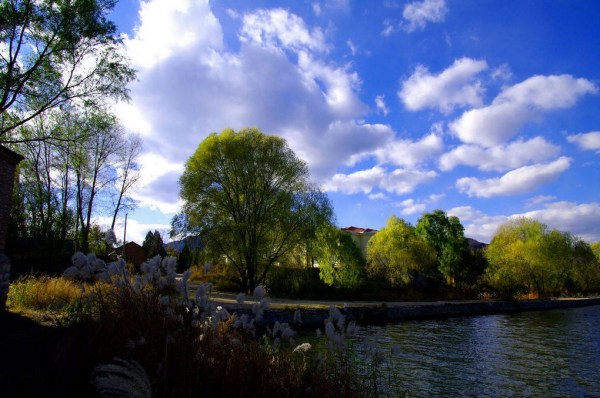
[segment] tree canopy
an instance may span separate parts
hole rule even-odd
[[[301,242],[313,237],[320,222],[331,222],[333,212],[328,198],[309,181],[308,169],[305,163],[297,157],[282,138],[266,135],[256,129],[251,128],[238,131],[227,129],[218,134],[214,133],[208,136],[187,161],[180,182],[181,188],[180,195],[184,202],[182,214],[174,219],[174,229],[200,233],[208,250],[225,257],[227,263],[237,270],[242,290],[251,290],[259,284],[263,283],[270,268],[285,254]]]
[[[439,265],[438,269],[441,274],[449,284],[454,284],[457,278],[461,275],[464,253],[467,247],[467,242],[464,236],[464,228],[457,217],[453,216],[448,217],[444,211],[440,210],[436,210],[432,213],[424,213],[417,223],[416,232],[430,243],[433,247],[436,253]]]
[[[490,284],[501,291],[512,292],[520,290],[544,295],[572,291],[589,290],[600,287],[600,270],[589,244],[570,234],[550,229],[544,224],[530,218],[516,218],[500,226],[486,251],[489,264],[486,275]]]
[[[389,280],[392,285],[400,285],[409,283],[414,276],[419,273],[431,276],[434,271],[436,260],[435,250],[425,239],[416,233],[416,229],[409,223],[395,216],[391,216],[388,220],[385,227],[380,230],[369,241],[367,245],[367,271],[370,275],[384,277]]]
[[[317,230],[315,242],[313,248],[315,257],[319,265],[319,277],[325,284],[338,287],[344,289],[355,289],[359,287],[362,282],[365,264],[365,260],[360,249],[354,242],[349,234],[340,230],[336,227],[332,225],[323,225]]]
[[[118,46],[119,40],[115,24],[105,18],[115,5],[116,0],[0,0],[0,108],[0,142],[15,142],[23,139],[14,135],[18,128],[49,110],[71,104],[95,104],[104,102],[107,97],[119,99],[128,98],[127,84],[135,78],[135,72],[129,66]],[[48,139],[57,137],[50,135],[36,138]]]

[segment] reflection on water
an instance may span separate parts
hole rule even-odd
[[[411,396],[426,397],[437,396],[510,397],[600,397],[600,306],[572,309],[438,320],[412,321],[380,326],[369,326],[361,328],[356,345],[360,348],[361,342],[376,335],[381,345],[389,347],[396,345],[400,346],[400,355],[393,358],[393,365],[402,385],[409,389]]]

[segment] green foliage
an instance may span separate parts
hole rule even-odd
[[[598,263],[600,263],[600,241],[598,242],[593,243],[590,245],[593,252],[596,257]]]
[[[416,232],[433,246],[437,256],[439,271],[449,284],[453,285],[463,272],[462,268],[464,253],[467,248],[467,242],[464,236],[464,228],[457,217],[453,216],[448,217],[442,210],[436,210],[432,213],[425,213],[418,221],[416,228]]]
[[[158,255],[165,258],[166,252],[164,248],[164,243],[160,234],[157,229],[154,232],[148,231],[143,242],[142,246],[146,254],[146,258],[151,258]]]
[[[362,283],[365,265],[365,261],[359,248],[353,241],[351,236],[332,225],[323,225],[317,230],[316,237],[313,248],[315,258],[318,262],[320,271],[319,275],[321,279],[328,285],[351,290],[357,289]]]
[[[548,229],[546,225],[530,218],[517,218],[500,226],[485,253],[489,263],[486,275],[490,284],[502,292],[513,293],[522,290],[542,296],[564,292],[585,291],[599,288],[600,272],[592,251],[588,244],[570,234]]]
[[[0,5],[0,46],[5,49],[0,60],[0,141],[10,141],[17,128],[50,110],[76,103],[101,104],[109,97],[117,99],[128,98],[127,84],[135,78],[135,71],[129,67],[119,47],[116,25],[106,18],[114,6],[116,0],[1,0]],[[53,132],[47,139],[56,139]]]
[[[264,281],[270,269],[280,258],[303,242],[312,239],[319,224],[331,220],[333,214],[330,203],[326,196],[310,183],[306,164],[298,158],[282,138],[265,135],[256,129],[245,129],[238,132],[226,129],[220,134],[213,133],[204,140],[186,163],[184,172],[180,180],[181,188],[180,195],[184,201],[183,213],[173,220],[173,230],[179,232],[199,232],[208,252],[225,256],[229,265],[235,268],[239,276],[241,289],[248,292]]]
[[[436,258],[434,249],[427,241],[417,234],[415,228],[405,221],[395,216],[391,216],[384,227],[370,239],[367,245],[367,272],[372,276],[380,276],[385,278],[393,285],[407,284],[413,280],[416,275],[421,274],[431,276],[435,271]]]

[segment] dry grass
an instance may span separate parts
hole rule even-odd
[[[15,281],[10,285],[7,302],[7,306],[11,309],[16,310],[42,310],[59,311],[75,303],[82,298],[83,291],[81,285],[73,281],[60,277],[52,277],[42,276],[38,277],[28,276]]]

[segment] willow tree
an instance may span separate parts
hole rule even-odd
[[[523,290],[535,293],[541,296],[564,292],[597,290],[600,282],[600,271],[589,244],[570,234],[550,229],[544,224],[530,218],[518,218],[509,221],[499,227],[486,251],[489,264],[486,275],[489,283],[496,288],[507,293]]]
[[[395,216],[391,216],[384,227],[371,238],[367,245],[367,271],[370,275],[384,277],[394,286],[409,283],[416,275],[421,274],[430,276],[435,273],[436,257],[434,248],[422,237],[416,233],[415,227],[403,220]]]
[[[298,158],[282,138],[266,135],[256,129],[246,129],[236,132],[227,128],[222,133],[209,135],[186,162],[184,172],[180,180],[181,189],[180,196],[184,201],[182,216],[174,219],[174,229],[181,229],[181,220],[185,219],[185,230],[199,233],[209,251],[224,256],[226,264],[234,267],[238,274],[241,287],[245,292],[264,282],[268,272],[281,257],[314,235],[316,227],[315,220],[330,220],[332,212],[330,202],[310,181],[306,164]]]

